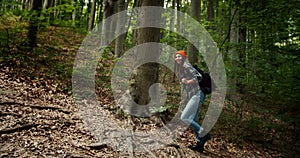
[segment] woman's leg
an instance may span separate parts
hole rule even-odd
[[[200,134],[199,136],[200,130],[202,131],[203,129],[198,122],[200,110],[200,108],[205,99],[205,96],[202,91],[198,91],[200,92],[198,93],[191,98],[184,109],[181,115],[181,120],[185,122],[185,123],[190,125],[193,129],[196,141],[199,142],[200,142]]]
[[[195,135],[197,141],[201,141],[197,139],[199,139],[199,134],[195,134],[200,132],[198,131],[202,128],[201,127],[198,122],[198,118],[200,109],[200,105],[199,105],[201,97],[200,93],[198,93],[192,97],[188,102],[181,115],[181,120],[187,124],[189,124],[193,128]]]
[[[198,122],[200,110],[201,106],[205,99],[205,95],[201,90],[198,95],[193,96],[188,103],[182,113],[181,118],[184,122],[188,123],[189,125],[193,127],[194,134],[196,139],[197,143],[196,145],[190,145],[189,148],[196,151],[201,152],[205,151],[204,150],[204,144],[205,144],[207,140],[211,139],[210,135],[208,133],[204,136],[200,136],[201,132],[203,133],[204,129],[202,128]],[[198,103],[197,101],[198,99]]]
[[[201,131],[205,130],[203,128],[203,126],[202,128],[199,122],[199,115],[201,110],[201,106],[205,100],[205,95],[201,90],[200,92],[200,100],[198,108],[195,116],[193,120],[195,121],[193,122],[197,122],[197,123],[200,127],[200,129],[193,128],[193,133],[194,131],[195,138],[197,142],[200,142],[200,135]]]
[[[197,142],[200,142],[200,137],[199,133],[201,132],[198,132],[203,130],[203,129],[199,123],[198,121],[199,117],[199,116],[201,105],[199,105],[197,110],[196,113],[196,114],[193,120],[195,122],[199,125],[200,128],[194,128],[193,126],[193,130],[195,138]]]

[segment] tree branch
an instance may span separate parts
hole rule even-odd
[[[230,22],[228,26],[227,34],[225,38],[220,46],[220,48],[221,48],[229,37],[230,35],[230,29],[236,14],[238,10],[237,7],[234,11],[234,14],[233,14]]]

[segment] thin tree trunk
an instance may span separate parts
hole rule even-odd
[[[72,13],[72,27],[76,27],[76,20],[77,6],[77,0],[73,0],[74,5],[75,3],[75,8]]]
[[[110,27],[111,29],[110,34],[111,32],[111,37],[114,37],[115,35],[116,30],[117,18],[113,18],[111,21]],[[116,13],[118,9],[117,4],[117,0],[112,0],[113,4],[112,7],[112,11],[111,15],[112,15]]]
[[[100,0],[98,3],[98,8],[97,6],[98,10],[97,23],[99,23],[103,18],[103,0]]]
[[[58,13],[59,12],[56,8],[58,1],[59,0],[53,0],[52,3],[53,4],[52,7],[54,7],[53,13],[51,17],[50,18],[50,22],[54,23],[54,21],[57,17]]]
[[[81,15],[84,15],[84,11],[85,3],[84,1],[79,1],[81,8],[80,6],[79,13],[79,20],[81,21],[80,24],[81,27],[85,27],[85,25],[82,21],[84,20],[84,16]]]
[[[132,32],[133,36],[132,39],[132,43],[137,43],[136,40],[136,30],[133,30],[133,34]],[[140,7],[140,5],[138,3],[140,2],[138,0],[134,0],[133,8]],[[132,10],[131,15],[130,19],[134,14],[135,14]],[[128,26],[132,25],[131,24],[131,18],[129,24]]]
[[[180,13],[179,13],[181,9],[180,10],[181,4],[181,0],[176,0],[177,6],[176,5],[177,9],[177,12],[178,10],[177,15],[177,21],[176,30],[179,32],[181,28],[180,23]]]
[[[46,8],[48,5],[48,0],[44,0],[43,3],[43,9],[47,9]]]
[[[47,9],[51,7],[54,7],[55,0],[48,0],[48,2],[46,6],[46,10]]]
[[[92,8],[91,10],[92,6],[92,0],[88,0],[87,5],[87,9],[85,15],[84,13],[85,17],[86,22],[85,20],[86,24],[88,30],[89,25],[90,15]]]
[[[94,25],[95,18],[96,6],[96,0],[93,0],[91,3],[91,9],[89,21],[88,27],[88,31],[91,31],[93,29]]]
[[[32,7],[33,3],[34,0],[25,0],[25,9],[27,10],[31,10],[33,6]]]
[[[232,100],[236,100],[236,89],[237,79],[235,71],[237,70],[235,70],[237,67],[237,62],[238,56],[236,48],[236,44],[238,43],[238,31],[236,27],[237,23],[237,19],[236,16],[235,16],[232,22],[232,24],[230,30],[230,42],[233,46],[229,49],[229,57],[231,61],[230,68],[232,73],[231,74],[229,77],[229,79],[228,86],[229,84],[228,92],[229,98]],[[235,14],[233,13],[237,10],[232,9],[231,12],[232,16]],[[237,14],[238,16],[238,13]]]
[[[239,29],[239,54],[238,52],[239,56],[239,60],[241,64],[239,64],[239,67],[244,68],[246,68],[247,65],[246,60],[247,56],[246,51],[247,53],[246,48],[247,29],[244,27],[243,27]],[[244,93],[244,87],[242,83],[241,85],[241,81],[237,80],[237,85],[240,85],[236,88],[238,88],[240,93]],[[241,18],[240,20],[242,20]],[[245,77],[247,77],[246,75]]]
[[[214,1],[212,0],[208,0],[207,11],[207,19],[211,24],[206,28],[212,30],[214,29],[214,15],[215,17],[214,12]]]
[[[171,32],[174,31],[174,27],[175,15],[175,0],[172,0],[172,10],[170,20],[170,30]]]

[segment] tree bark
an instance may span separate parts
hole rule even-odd
[[[170,19],[171,17],[170,22],[170,31],[173,32],[174,31],[174,27],[175,15],[175,7],[176,3],[175,5],[175,0],[172,0],[172,9],[173,9],[171,13],[171,15]]]
[[[46,7],[48,4],[48,0],[44,0],[43,3],[43,9],[46,9]]]
[[[96,22],[98,23],[102,21],[101,20],[103,19],[103,0],[100,0],[98,3],[98,8],[97,6],[98,10],[97,9],[98,13],[97,20]]]
[[[107,39],[111,39],[113,34],[112,34],[114,30],[112,30],[111,25],[112,25],[111,22],[113,21],[109,21],[105,20],[107,18],[112,15],[113,15],[114,11],[114,0],[105,0],[104,3],[104,11],[103,22],[102,33],[105,33],[104,37]],[[103,45],[105,43],[104,40],[106,39],[103,39],[102,41]]]
[[[25,0],[24,5],[25,9],[27,10],[31,10],[33,6],[33,1],[35,0]]]
[[[95,16],[96,8],[96,0],[93,0],[91,3],[91,8],[89,20],[88,27],[88,31],[91,31],[94,27]]]
[[[125,34],[121,34],[123,35],[119,35],[116,40],[115,47],[115,52],[118,57],[122,56],[124,52],[124,46],[125,38]],[[120,14],[118,15],[117,28],[117,33],[118,35],[121,31],[125,29],[126,19],[126,15],[122,14]],[[126,6],[125,0],[118,0],[118,12],[120,12],[124,11],[127,5]]]
[[[140,105],[146,105],[150,102],[149,89],[152,85],[158,81],[159,73],[158,75],[159,65],[156,63],[147,63],[135,69],[132,76],[131,95],[136,103]],[[136,45],[138,45],[149,42],[155,42],[160,43],[160,28],[141,28],[137,30],[137,41]],[[147,48],[143,47],[143,48],[137,50],[137,62],[142,61],[149,59],[153,60],[158,61],[160,54],[160,48]],[[138,13],[137,21],[137,25],[139,25],[154,20],[161,21],[161,13],[151,13],[143,11]],[[141,6],[162,6],[162,0],[145,0],[141,2]],[[131,109],[134,111],[135,109]],[[158,93],[155,94],[158,95]]]
[[[207,19],[210,23],[208,27],[206,28],[212,30],[214,29],[213,25],[214,27],[214,15],[215,17],[214,10],[214,1],[212,0],[208,0],[207,13]]]
[[[199,22],[200,22],[200,13],[201,7],[200,8],[201,3],[201,0],[192,0],[191,3],[191,12],[190,14],[193,18]],[[192,65],[196,65],[198,63],[197,48],[191,44],[189,44],[187,48],[187,51],[189,55],[188,56],[189,60]],[[197,30],[192,30],[192,32],[195,31]]]
[[[228,91],[228,95],[231,100],[235,100],[236,94],[236,89],[237,79],[235,70],[237,67],[238,54],[236,49],[232,46],[229,49],[229,59],[231,60],[230,64],[231,74],[229,74],[229,79],[228,84],[229,86]],[[230,28],[230,43],[233,45],[236,45],[238,42],[238,31],[236,27],[237,23],[237,20],[236,15],[233,19],[232,24]],[[236,10],[232,9],[231,12],[232,16],[235,14]],[[237,14],[238,16],[238,13]]]
[[[178,13],[177,16],[177,23],[176,30],[179,31],[180,31],[181,28],[180,23],[180,13]],[[181,0],[176,0],[177,5],[176,8],[177,6],[177,11],[180,12],[181,8],[180,10],[181,4]]]
[[[76,27],[76,21],[77,7],[77,0],[72,0],[72,4],[73,2],[75,4],[75,8],[72,12],[72,27]]]
[[[28,43],[31,50],[35,47],[37,46],[37,35],[39,23],[39,21],[38,19],[41,13],[42,3],[42,1],[40,0],[34,0],[33,3],[32,13],[33,15],[30,20],[30,24],[29,25],[27,39],[28,37]]]
[[[137,38],[136,34],[136,30],[131,31],[133,32],[132,35],[133,33],[132,42],[133,44],[137,43],[136,40],[136,36]],[[134,0],[133,7],[133,8],[140,7],[139,2],[141,1],[139,0]],[[135,14],[132,10],[131,15],[131,17]],[[130,18],[129,26],[130,24],[131,26],[131,22],[132,22]]]
[[[238,39],[239,37],[238,41],[240,46],[239,45],[239,50],[238,52],[240,64],[238,65],[240,68],[244,68],[245,69],[247,65],[246,65],[247,63],[246,58],[247,60],[246,46],[247,38],[246,40],[247,36],[247,29],[245,27],[241,27],[240,29],[239,27],[239,34]],[[244,93],[244,88],[243,84],[240,83],[243,81],[237,80],[237,87],[239,92],[243,94]],[[240,19],[240,22],[243,22],[243,19]],[[248,76],[249,75],[244,76],[247,78]]]
[[[46,5],[45,3],[46,6],[44,7],[47,9],[54,6],[55,0],[46,0],[48,1]]]

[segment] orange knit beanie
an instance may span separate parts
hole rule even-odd
[[[187,58],[187,54],[184,50],[181,50],[177,51],[174,55],[175,57],[176,54],[180,54],[181,55],[185,58]]]

